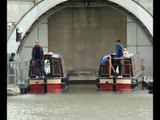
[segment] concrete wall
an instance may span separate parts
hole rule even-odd
[[[144,8],[148,10],[148,12],[150,12],[153,16],[153,0],[133,0],[135,1],[142,5]]]
[[[127,45],[128,51],[133,53],[135,54],[139,54],[143,60],[143,64],[145,67],[144,73],[147,75],[152,76],[153,74],[153,44],[141,27],[135,22],[137,21],[135,21],[128,16],[127,19]]]
[[[21,52],[21,60],[24,61],[29,61],[31,58],[31,53],[32,49],[35,44],[35,41],[38,40],[39,40],[41,45],[44,49],[44,51],[48,51],[48,24],[47,19],[44,19],[38,26],[34,28],[32,32],[30,34],[26,41],[24,46]]]
[[[115,51],[115,41],[118,39],[122,40],[122,42],[126,47],[126,16],[110,8],[105,7],[103,8],[68,8],[61,11],[55,14],[48,18],[48,43],[49,51],[58,52],[64,55],[64,60],[66,64],[66,68],[70,71],[71,70],[97,70],[98,68],[99,61],[102,56],[107,54],[112,53]]]
[[[34,1],[33,0],[31,1],[32,0],[28,1],[24,1],[12,0],[8,0],[7,3],[7,22],[13,22],[17,23],[22,16],[30,9],[34,6]]]
[[[7,21],[10,22],[12,21],[16,23],[30,8],[34,6],[34,4],[38,3],[39,2],[43,0],[7,0]],[[147,9],[153,16],[153,0],[133,0],[135,1],[142,5],[145,9]]]

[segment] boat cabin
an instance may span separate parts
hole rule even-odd
[[[42,93],[46,92],[61,91],[65,89],[68,85],[68,75],[65,69],[64,61],[61,55],[53,53],[54,52],[45,52],[44,55],[44,57],[42,61],[43,63],[42,70],[43,71],[39,70],[39,77],[37,78],[35,77],[34,64],[32,64],[32,59],[30,62],[28,82],[29,88],[29,92],[31,93],[38,92]],[[41,71],[42,72],[44,72],[45,76],[43,79]]]
[[[131,90],[138,86],[142,81],[141,81],[143,77],[142,65],[142,61],[139,55],[132,55],[128,57],[122,57],[120,58],[121,64],[121,71],[122,75],[120,76],[119,77],[117,73],[120,71],[114,69],[115,64],[116,65],[114,61],[116,60],[115,55],[110,55],[110,56],[106,62],[105,64],[100,64],[99,67],[97,79],[96,78],[97,88],[100,90],[114,90],[112,89],[121,90]]]

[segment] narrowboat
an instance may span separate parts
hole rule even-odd
[[[68,85],[68,81],[69,77],[66,71],[65,72],[65,67],[63,58],[60,54],[56,54],[52,52],[45,52],[44,55],[43,64],[43,68],[42,72],[46,73],[45,74],[45,77],[42,77],[41,75],[41,71],[38,78],[35,77],[34,68],[34,64],[32,64],[32,60],[30,60],[29,72],[28,79],[28,92],[31,93],[43,93],[59,91],[63,91]]]
[[[114,69],[115,63],[115,55],[113,54],[111,54],[109,58],[108,56],[108,61],[106,61],[106,63],[102,65],[100,63],[98,73],[96,80],[96,85],[99,91],[100,90],[132,90],[138,88],[142,85],[143,72],[142,67],[142,61],[139,55],[133,55],[133,54],[128,57],[122,57],[120,58],[121,64],[121,70],[122,75],[120,76],[118,76],[118,69],[116,70]]]

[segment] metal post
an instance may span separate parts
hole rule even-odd
[[[113,80],[113,84],[112,88],[113,86],[113,91],[114,91],[118,90],[116,88],[116,82],[117,74],[118,73],[114,72]]]
[[[116,88],[116,83],[117,73],[112,65],[112,63],[110,63],[110,65],[114,72],[113,77],[113,82],[112,87],[114,91],[118,90]]]

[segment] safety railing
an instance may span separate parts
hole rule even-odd
[[[26,80],[28,76],[29,66],[29,61],[23,61],[21,62],[15,62],[15,66],[14,69],[12,69],[8,67],[7,74],[7,85],[10,85],[15,86],[19,84],[20,83],[26,82],[24,81]]]
[[[7,67],[8,67],[7,70],[7,85],[12,86],[16,86],[17,84],[17,63],[15,62],[13,67],[12,68],[9,64]]]
[[[133,77],[137,76],[141,73],[142,75],[142,59],[138,56],[140,55],[136,55],[130,58],[124,58],[126,57],[118,58],[114,58],[114,57],[112,58],[108,61],[106,61],[106,64],[103,64],[99,66],[99,75],[97,76],[102,77],[110,77],[115,75],[115,73],[119,73],[116,75],[120,74],[120,76],[125,77]],[[122,71],[119,71],[120,70]]]
[[[143,59],[143,66],[142,67],[144,75],[147,76],[153,77],[153,59],[151,58],[149,59]]]
[[[120,66],[118,65],[121,65],[121,75],[124,77],[129,77],[133,76],[133,69],[132,68],[133,64],[132,66],[131,60],[127,60],[121,59],[121,64],[115,64],[112,59],[112,64],[108,64],[110,63],[108,62],[104,65],[100,65],[99,68],[99,75],[97,76],[102,77],[110,77],[114,76],[114,72],[119,73],[119,68]],[[117,69],[115,69],[115,66],[117,66]]]

